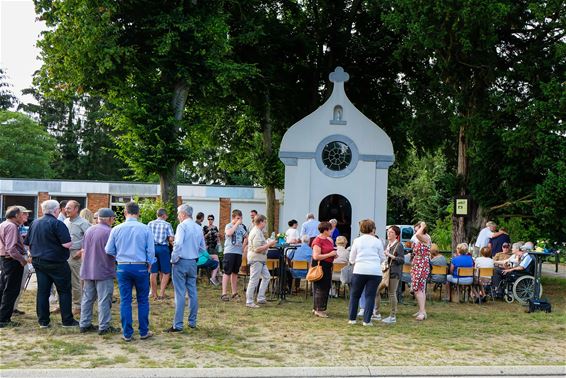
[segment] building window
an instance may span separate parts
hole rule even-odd
[[[351,163],[352,157],[352,152],[348,145],[342,142],[338,141],[334,141],[329,143],[323,148],[322,155],[322,159],[325,166],[329,169],[333,171],[341,171],[345,169]]]
[[[353,140],[343,135],[332,135],[323,139],[319,144],[315,153],[315,159],[318,167],[325,175],[336,178],[346,176],[353,172],[357,165],[359,159],[359,155],[357,147]]]

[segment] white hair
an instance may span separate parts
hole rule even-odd
[[[328,222],[334,225],[337,225],[337,220],[336,219],[332,219]]]
[[[177,212],[180,213],[182,212],[186,214],[187,216],[192,218],[193,212],[193,208],[187,204],[182,204],[177,208]]]
[[[301,238],[302,243],[308,244],[310,241],[310,237],[308,235],[304,234]]]
[[[313,213],[307,213],[306,217],[307,221],[309,219],[314,219],[315,217]]]
[[[54,214],[55,211],[60,208],[59,202],[55,200],[47,200],[43,202],[42,201],[41,206],[43,214]]]
[[[517,243],[513,243],[512,248],[512,250],[520,250],[523,245],[523,243],[519,242],[515,242]]]

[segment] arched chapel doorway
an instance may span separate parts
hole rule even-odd
[[[337,227],[341,235],[347,237],[350,246],[352,240],[351,233],[352,208],[349,200],[344,196],[337,194],[332,194],[324,198],[320,203],[318,212],[320,221],[328,221],[334,218],[338,221]]]

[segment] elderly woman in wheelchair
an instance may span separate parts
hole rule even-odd
[[[513,254],[510,259],[504,261],[496,262],[501,267],[496,270],[495,278],[497,282],[494,282],[498,296],[504,298],[509,304],[515,300],[522,304],[526,304],[529,299],[533,298],[534,294],[534,285],[535,281],[534,274],[534,268],[535,266],[533,258],[527,253],[531,250],[528,245],[524,246],[520,243],[514,243],[512,248]],[[542,291],[542,285],[540,289]]]

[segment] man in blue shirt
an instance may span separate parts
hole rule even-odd
[[[196,223],[192,219],[193,210],[191,206],[184,204],[177,208],[179,222],[181,222],[177,227],[171,261],[173,265],[173,270],[172,279],[175,291],[175,314],[172,327],[166,330],[166,332],[180,332],[183,328],[183,323],[185,299],[185,295],[188,290],[189,304],[189,314],[188,323],[190,328],[195,328],[196,324],[198,308],[198,302],[196,282],[197,276],[197,262],[199,255],[199,249],[206,250],[202,228]]]
[[[71,278],[71,271],[67,261],[70,255],[69,249],[72,245],[70,233],[65,224],[57,219],[60,212],[60,204],[54,200],[46,200],[41,205],[44,216],[43,216],[32,223],[24,244],[29,246],[33,264],[36,274],[38,288],[37,293],[37,315],[40,328],[50,328],[49,298],[51,287],[54,283],[58,293],[63,327],[78,327],[79,323],[73,318],[72,309]]]
[[[133,201],[126,204],[124,213],[126,221],[112,229],[105,250],[108,255],[115,256],[117,264],[117,277],[121,299],[120,312],[123,334],[122,339],[128,342],[133,339],[132,314],[132,288],[136,287],[140,339],[146,339],[154,335],[149,329],[149,273],[155,257],[154,241],[152,233],[148,226],[138,221],[139,215],[139,205]]]
[[[166,221],[168,217],[167,211],[163,208],[157,209],[157,218],[154,220],[149,222],[148,226],[152,232],[154,238],[156,261],[152,266],[150,279],[151,289],[151,294],[153,299],[162,300],[165,294],[165,290],[169,281],[171,270],[169,245],[173,240],[173,230],[171,224]],[[157,274],[161,271],[160,282],[161,280],[160,293],[157,292]]]
[[[307,218],[306,222],[303,223],[301,227],[300,235],[301,239],[303,235],[307,235],[308,236],[310,240],[309,242],[309,246],[311,246],[313,240],[319,235],[318,226],[320,223],[319,221],[315,220],[315,217],[313,213],[308,213],[306,217]]]

